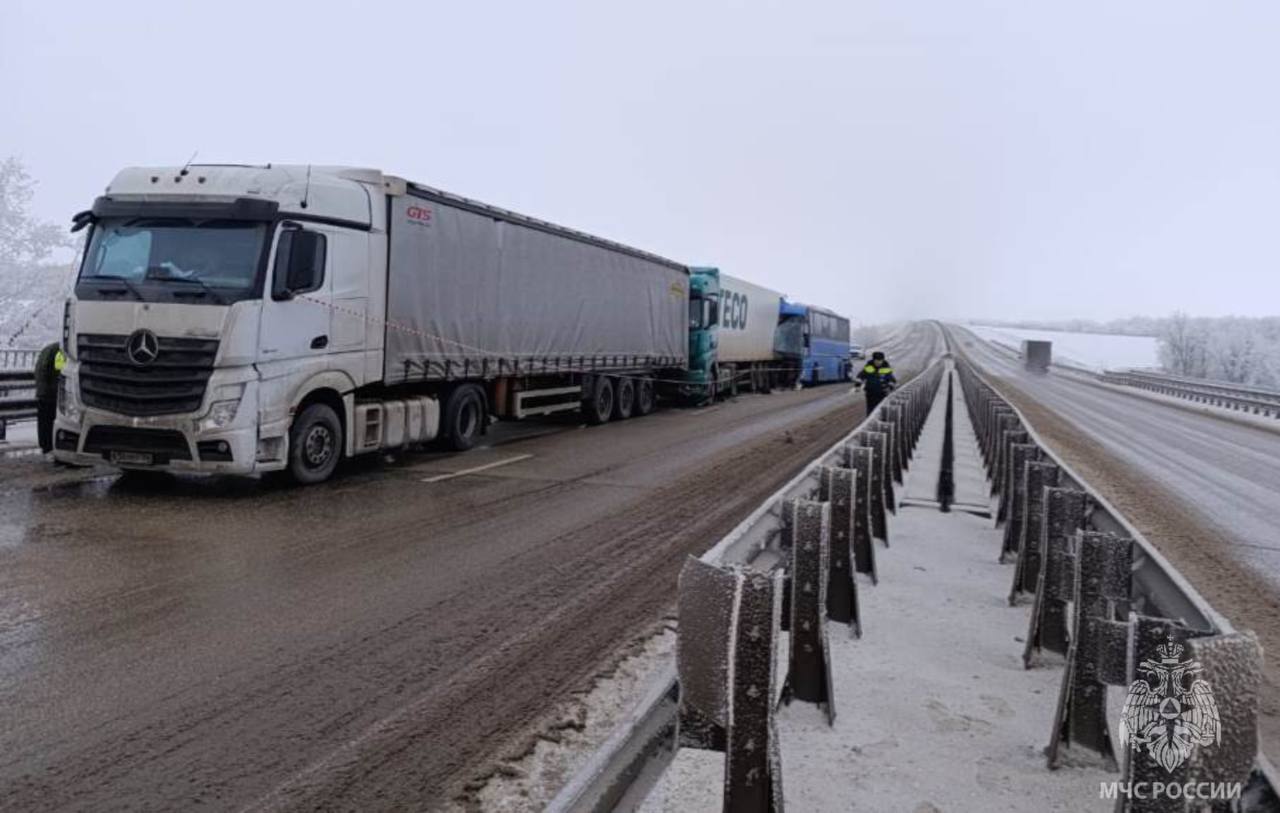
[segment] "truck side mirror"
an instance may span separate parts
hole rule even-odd
[[[273,273],[272,295],[275,300],[286,300],[297,294],[317,290],[323,285],[327,247],[326,237],[321,233],[294,228],[282,230],[278,243],[275,266]]]

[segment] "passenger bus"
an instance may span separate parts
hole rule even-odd
[[[848,319],[824,308],[784,300],[780,306],[776,346],[779,353],[796,366],[800,382],[806,385],[851,380],[852,364],[850,358],[850,323]]]

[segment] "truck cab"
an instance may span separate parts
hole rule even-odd
[[[370,304],[380,305],[386,290],[370,272],[371,260],[385,250],[384,207],[375,205],[384,182],[379,171],[301,167],[191,165],[121,171],[89,210],[76,216],[75,228],[89,228],[75,286],[64,310],[63,343],[68,359],[63,375],[54,434],[55,458],[72,463],[109,462],[118,466],[239,474],[289,469],[301,480],[327,477],[340,456],[351,451],[352,433],[341,431],[351,417],[352,393],[381,371],[382,329],[367,320]]]
[[[717,366],[718,330],[721,291],[719,269],[710,267],[690,267],[689,320],[688,343],[689,361],[684,383],[680,385],[680,395],[687,399],[697,401],[711,401],[716,397],[718,372]]]

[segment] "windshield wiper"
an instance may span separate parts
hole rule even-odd
[[[223,297],[197,276],[187,277],[172,276],[164,266],[150,266],[147,272],[147,279],[169,282],[178,282],[198,285],[202,289],[200,293],[190,292],[200,296],[208,295],[221,305],[227,304]],[[176,297],[179,292],[173,293]]]
[[[109,292],[114,293],[124,293],[127,289],[138,301],[145,301],[145,298],[131,281],[122,277],[107,275],[88,275],[81,278],[83,280],[89,280],[98,282],[100,284],[104,282],[119,283],[124,286],[124,289],[118,289]],[[106,290],[100,289],[100,292],[106,293]]]

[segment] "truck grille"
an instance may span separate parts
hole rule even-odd
[[[78,337],[78,356],[80,363],[80,396],[85,405],[127,415],[144,416],[193,412],[201,406],[208,380],[211,375],[219,343],[213,339],[156,337],[158,349],[153,360],[144,365],[135,364],[125,349],[130,336],[101,334],[83,334]]]

